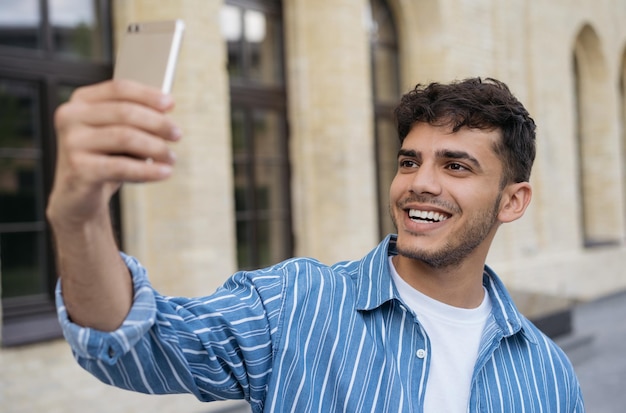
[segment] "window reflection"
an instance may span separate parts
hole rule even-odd
[[[221,10],[220,19],[222,36],[227,44],[231,97],[231,122],[236,220],[238,265],[241,269],[262,267],[282,260],[292,255],[290,198],[285,105],[280,2],[267,0],[252,0],[233,4],[225,4]]]
[[[6,298],[39,294],[45,292],[45,287],[42,275],[41,254],[37,253],[43,249],[44,243],[42,232],[28,232],[0,233],[0,271],[2,278],[2,297]]]
[[[0,79],[0,148],[6,149],[11,148],[34,148],[37,134],[37,123],[34,121],[38,119],[38,89],[36,85],[30,82]]]
[[[0,273],[2,281],[2,296],[6,298],[41,293],[45,287],[41,259],[45,245],[43,230],[43,203],[42,194],[41,151],[39,147],[39,88],[37,83],[5,79],[0,79]]]
[[[39,0],[2,0],[0,3],[0,45],[9,46],[18,48],[35,49],[40,47],[40,30],[41,16],[39,4]]]
[[[45,201],[51,185],[54,161],[54,139],[51,124],[56,106],[69,98],[74,86],[109,79],[112,73],[111,60],[110,0],[0,0],[0,287],[2,298],[2,344],[12,345],[51,337],[56,333],[48,327],[54,324],[53,290],[56,279],[50,239],[44,217]],[[114,226],[119,233],[118,199],[112,201]],[[41,322],[46,328],[35,332],[32,328],[31,321]]]
[[[289,239],[290,217],[288,208],[289,198],[286,188],[284,126],[284,119],[280,112],[268,110],[244,110],[235,108],[232,112],[232,119],[236,216],[237,224],[238,262],[241,268],[264,266],[284,259],[289,249]]]
[[[247,10],[244,15],[245,38],[247,42],[256,43],[262,43],[266,36],[266,19],[264,14],[258,11],[252,10]]]
[[[49,30],[44,31],[48,26],[44,20],[45,16],[40,8],[41,0],[0,0],[0,46],[7,46],[24,49],[40,49],[53,52],[57,56],[65,59],[107,62],[111,59],[108,37],[110,32],[109,28],[103,26],[108,20],[108,14],[104,11],[108,10],[107,0],[47,0],[47,23],[49,23]]]
[[[103,20],[99,14],[102,9],[100,0],[49,0],[50,23],[52,27],[55,53],[65,58],[93,60],[106,60],[108,57],[103,36],[106,32],[100,25]]]
[[[0,223],[20,223],[38,221],[37,207],[38,201],[36,187],[39,170],[37,162],[33,160],[14,158],[0,158]]]
[[[29,82],[0,79],[0,223],[7,222],[21,222],[34,221],[38,219],[36,212],[39,201],[36,188],[40,175],[40,153],[37,136],[38,106],[39,102],[37,85]]]
[[[227,43],[228,53],[228,68],[231,79],[247,80],[269,85],[281,84],[283,76],[282,69],[282,56],[280,34],[280,21],[275,15],[257,10],[245,9],[232,5],[223,5],[220,17],[220,22],[222,34]]]

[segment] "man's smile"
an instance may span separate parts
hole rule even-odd
[[[410,219],[416,222],[423,223],[432,223],[445,221],[449,216],[439,212],[430,211],[414,209],[411,209],[407,212]]]

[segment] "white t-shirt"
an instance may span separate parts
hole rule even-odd
[[[483,330],[491,311],[492,306],[486,289],[482,303],[479,307],[472,309],[454,307],[431,298],[412,287],[399,276],[390,257],[389,264],[392,276],[401,299],[416,314],[430,341],[430,355],[425,351],[419,353],[426,357],[431,357],[424,406],[424,413],[465,413],[468,407],[471,382]]]

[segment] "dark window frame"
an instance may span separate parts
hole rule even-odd
[[[242,76],[230,78],[231,113],[242,112],[244,117],[243,133],[247,135],[244,141],[249,141],[245,157],[233,156],[233,174],[237,166],[246,166],[246,186],[244,190],[247,204],[253,207],[243,211],[236,211],[235,216],[237,223],[246,222],[251,223],[248,227],[246,251],[238,251],[238,256],[243,255],[249,258],[245,264],[238,262],[239,268],[250,269],[269,264],[263,261],[257,247],[259,243],[257,227],[258,223],[269,217],[281,219],[285,224],[282,231],[280,244],[284,247],[281,258],[287,258],[293,255],[294,241],[292,226],[289,149],[286,95],[286,85],[284,61],[284,37],[281,2],[276,0],[225,0],[226,5],[239,7],[245,10],[256,10],[272,16],[279,22],[278,28],[280,39],[280,80],[274,84],[262,84],[245,76],[248,71],[246,56],[246,42],[242,42]],[[281,144],[276,159],[269,161],[259,158],[255,153],[254,142],[249,138],[253,136],[253,117],[255,111],[269,111],[279,114],[282,121],[279,127],[280,132],[279,140]],[[267,162],[282,169],[280,179],[284,193],[283,202],[279,210],[261,210],[257,198],[257,182],[254,172],[257,165]]]
[[[112,60],[108,56],[103,61],[72,60],[55,55],[53,49],[53,29],[48,20],[49,10],[47,0],[39,0],[41,41],[39,49],[22,49],[0,44],[0,78],[9,80],[31,82],[38,85],[39,93],[38,119],[34,120],[39,123],[41,159],[43,181],[38,189],[44,201],[38,208],[38,214],[42,217],[40,221],[28,224],[37,225],[43,232],[46,245],[40,257],[45,278],[45,293],[8,298],[2,297],[2,346],[8,347],[62,337],[57,320],[54,302],[54,289],[56,285],[57,276],[51,232],[43,211],[52,186],[56,155],[56,145],[53,121],[56,108],[60,104],[59,87],[77,87],[111,78],[112,72]],[[108,2],[103,1],[98,3],[101,20],[103,46],[107,51],[107,56],[112,55],[112,36],[111,7]],[[121,226],[119,203],[119,196],[112,203],[112,215],[118,234]],[[5,231],[18,231],[26,229],[23,225],[0,224],[0,228]]]
[[[397,136],[381,136],[379,129],[380,124],[384,121],[395,122],[393,113],[398,101],[391,102],[382,100],[378,95],[377,79],[378,69],[376,62],[376,51],[380,49],[385,49],[394,53],[395,61],[395,87],[398,92],[398,100],[400,97],[400,85],[399,48],[398,33],[392,10],[386,0],[370,0],[369,4],[371,15],[372,23],[379,23],[375,20],[374,11],[372,5],[373,1],[377,1],[385,10],[395,37],[394,41],[381,41],[373,31],[370,35],[370,60],[373,110],[374,136],[374,145],[376,176],[377,207],[378,211],[378,230],[380,238],[386,236],[389,231],[389,226],[390,220],[388,208],[383,206],[381,198],[383,193],[387,193],[389,188],[387,184],[382,182],[382,169],[385,163],[381,156],[379,149],[380,145],[392,144],[384,141],[395,139],[399,150],[399,143]]]

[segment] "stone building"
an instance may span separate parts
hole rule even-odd
[[[263,266],[293,255],[309,255],[327,263],[360,257],[391,230],[386,208],[386,189],[394,173],[397,142],[389,112],[401,94],[418,84],[477,76],[494,77],[506,82],[529,110],[538,124],[538,154],[532,177],[533,201],[523,220],[501,227],[488,261],[520,297],[528,315],[547,311],[536,296],[569,302],[589,300],[626,289],[626,17],[626,1],[512,0],[282,0],[92,0],[21,0],[0,3],[0,276],[2,280],[2,345],[0,352],[0,405],[5,412],[105,412],[115,412],[235,411],[240,404],[201,405],[191,396],[146,397],[103,386],[76,366],[59,334],[53,310],[52,293],[56,277],[50,237],[43,213],[51,183],[54,155],[53,110],[75,87],[111,77],[117,40],[129,22],[181,18],[186,26],[173,92],[177,103],[173,116],[184,129],[184,140],[174,146],[178,158],[174,177],[160,184],[126,185],[112,205],[123,249],[141,259],[159,291],[172,295],[207,295],[236,269]]]

